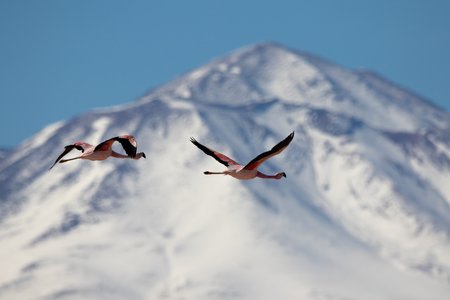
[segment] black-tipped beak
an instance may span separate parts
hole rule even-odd
[[[145,153],[142,153],[143,158],[147,158],[146,157]]]
[[[285,174],[283,171],[282,176],[286,178],[287,178],[286,172]]]

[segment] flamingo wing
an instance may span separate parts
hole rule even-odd
[[[111,139],[106,140],[97,145],[94,149],[94,152],[99,151],[106,151],[111,148],[113,143],[115,142],[115,138],[111,138]]]
[[[190,141],[206,154],[213,157],[216,160],[220,163],[228,167],[228,166],[233,165],[238,165],[238,163],[232,159],[221,153],[211,149],[201,144],[192,137],[191,136]]]
[[[121,144],[127,155],[131,157],[135,157],[136,156],[137,148],[137,144],[135,139],[131,136],[126,136],[128,137],[119,137],[113,138]]]
[[[85,149],[92,145],[90,145],[86,143],[81,142],[77,142],[77,143],[70,145],[65,146],[65,150],[61,153],[50,168],[51,169],[53,168],[55,164],[59,162],[64,156],[74,149],[80,150],[83,154],[85,150]]]
[[[249,162],[244,168],[244,169],[251,170],[257,169],[260,165],[268,159],[282,152],[289,144],[292,140],[294,136],[294,132],[293,132],[283,140],[277,144],[270,150],[263,153],[262,153]]]
[[[112,147],[112,145],[115,141],[119,142],[125,151],[127,155],[131,157],[135,157],[136,156],[137,146],[136,142],[133,136],[118,136],[107,140],[99,144],[95,147],[94,151],[106,151]]]

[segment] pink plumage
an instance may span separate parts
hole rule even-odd
[[[137,143],[135,137],[131,135],[123,135],[121,136],[113,137],[101,143],[94,147],[93,145],[80,141],[74,143],[69,145],[65,146],[65,150],[61,153],[50,168],[51,170],[57,162],[62,163],[78,159],[95,160],[104,160],[110,157],[119,158],[129,158],[137,160],[142,157],[147,158],[144,152],[137,153]],[[114,142],[118,142],[121,144],[127,155],[120,154],[111,149]],[[81,155],[73,158],[67,159],[61,159],[66,155],[74,149],[80,150],[82,153]]]
[[[195,139],[191,137],[190,141],[206,154],[212,157],[222,164],[226,166],[227,170],[220,172],[205,171],[204,174],[207,175],[220,174],[229,175],[237,179],[244,180],[252,179],[258,177],[258,178],[273,179],[280,179],[287,176],[285,172],[280,172],[274,175],[267,175],[257,170],[260,165],[268,159],[282,152],[287,147],[294,137],[294,131],[289,136],[277,144],[270,150],[262,153],[256,157],[244,166],[239,164],[234,160],[219,152],[209,148],[201,144]]]

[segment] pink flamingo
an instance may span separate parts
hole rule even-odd
[[[191,137],[190,141],[206,154],[212,157],[222,164],[229,168],[222,172],[215,172],[205,171],[204,175],[220,174],[229,175],[237,179],[244,180],[252,179],[256,177],[270,179],[280,179],[287,176],[285,172],[281,172],[274,175],[267,175],[258,171],[257,168],[268,159],[282,152],[287,147],[294,137],[294,131],[289,136],[277,144],[270,150],[260,154],[244,166],[237,163],[237,162],[223,154],[209,148],[201,144]]]
[[[131,158],[137,160],[142,157],[147,158],[144,152],[137,153],[137,143],[134,136],[130,135],[123,135],[121,136],[114,137],[103,142],[94,147],[93,145],[80,141],[70,145],[65,146],[65,150],[59,156],[54,163],[50,168],[51,170],[56,163],[64,163],[69,161],[78,159],[97,160],[104,160],[111,156],[117,158]],[[116,141],[120,143],[125,151],[127,155],[120,154],[112,150],[112,144]],[[68,153],[74,149],[80,150],[82,153],[80,156],[68,159],[61,159]]]

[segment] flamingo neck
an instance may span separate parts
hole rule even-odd
[[[278,173],[274,175],[268,175],[258,171],[256,175],[256,177],[267,179],[281,179],[282,177],[286,177],[285,173],[284,172]]]
[[[115,158],[128,158],[128,156],[126,155],[121,154],[114,151],[112,151],[111,156]]]
[[[132,157],[127,155],[121,154],[114,151],[112,151],[111,156],[117,158],[131,158],[137,160],[141,158],[142,157],[146,158],[145,154],[142,152],[136,154],[136,156]]]
[[[137,153],[135,157],[132,158],[136,160],[137,160],[143,157],[144,158],[146,158],[146,156],[144,152],[140,152],[138,153]]]

